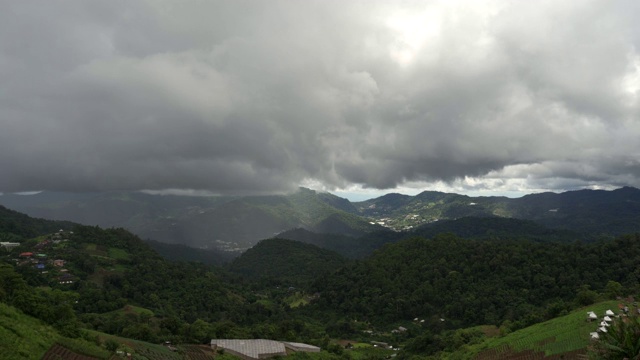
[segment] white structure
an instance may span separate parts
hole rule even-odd
[[[608,316],[606,316],[602,319],[607,322],[611,322],[613,320]]]
[[[605,313],[605,315],[609,316],[613,316],[615,315],[613,311],[609,310],[608,309]]]
[[[603,326],[597,329],[601,332],[607,333],[607,328]]]
[[[592,332],[590,333],[591,339],[599,339],[599,334],[596,332]]]
[[[315,346],[303,343],[291,342],[283,342],[284,345],[286,349],[291,351],[298,352],[320,352],[320,348]]]
[[[588,319],[592,320],[596,320],[598,318],[596,314],[592,311],[591,311],[587,313],[588,317]]]
[[[9,251],[16,247],[20,245],[20,243],[8,242],[0,242],[0,246],[5,248],[5,249]]]
[[[231,354],[239,357],[245,360],[252,360],[265,359],[277,356],[287,356],[287,351],[294,352],[319,352],[320,348],[308,344],[291,342],[284,342],[262,339],[211,339],[211,347],[214,349],[219,348],[223,349]]]

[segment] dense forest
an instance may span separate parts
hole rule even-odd
[[[323,294],[316,304],[318,308],[335,311],[341,316],[383,324],[420,317],[429,319],[434,317],[447,319],[447,325],[455,328],[483,324],[506,325],[512,328],[523,327],[542,320],[554,317],[575,307],[592,303],[599,291],[613,296],[622,295],[619,289],[624,288],[633,293],[638,291],[640,240],[637,235],[620,237],[614,240],[587,244],[575,242],[570,244],[499,240],[492,241],[463,239],[449,234],[437,236],[433,239],[415,238],[387,245],[365,260],[352,263],[313,283],[312,290]]]

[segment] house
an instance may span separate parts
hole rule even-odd
[[[33,253],[31,252],[24,252],[20,254],[19,257],[29,258],[33,256]]]
[[[388,343],[384,342],[372,341],[370,342],[375,346],[373,347],[377,347],[388,348],[389,347]]]
[[[265,359],[277,356],[285,356],[290,353],[297,352],[319,352],[320,348],[308,344],[289,342],[282,342],[273,340],[261,339],[211,339],[211,346],[214,350],[220,348],[233,355],[241,358],[245,360],[252,360]]]
[[[59,259],[57,259],[53,261],[53,265],[57,267],[63,267],[65,262],[66,261]]]
[[[596,314],[592,311],[591,311],[587,313],[587,320],[590,321],[596,320],[598,318]]]
[[[613,316],[615,315],[612,310],[608,309],[610,310],[607,310],[605,313],[605,315],[609,316]]]

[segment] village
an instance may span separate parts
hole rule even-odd
[[[73,235],[72,231],[65,231],[61,229],[57,232],[46,236],[44,240],[38,242],[30,247],[20,243],[10,242],[6,242],[0,243],[0,246],[10,253],[9,256],[16,255],[11,252],[17,248],[21,247],[25,250],[10,259],[17,267],[23,269],[30,268],[44,279],[40,282],[45,282],[49,285],[68,285],[73,284],[77,281],[77,277],[66,267],[68,261],[62,258],[68,241],[68,236]]]

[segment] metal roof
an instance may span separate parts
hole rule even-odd
[[[216,345],[227,350],[233,351],[251,358],[256,359],[279,355],[283,356],[286,355],[286,350],[284,344],[278,341],[262,339],[213,339],[211,342],[212,345]]]

